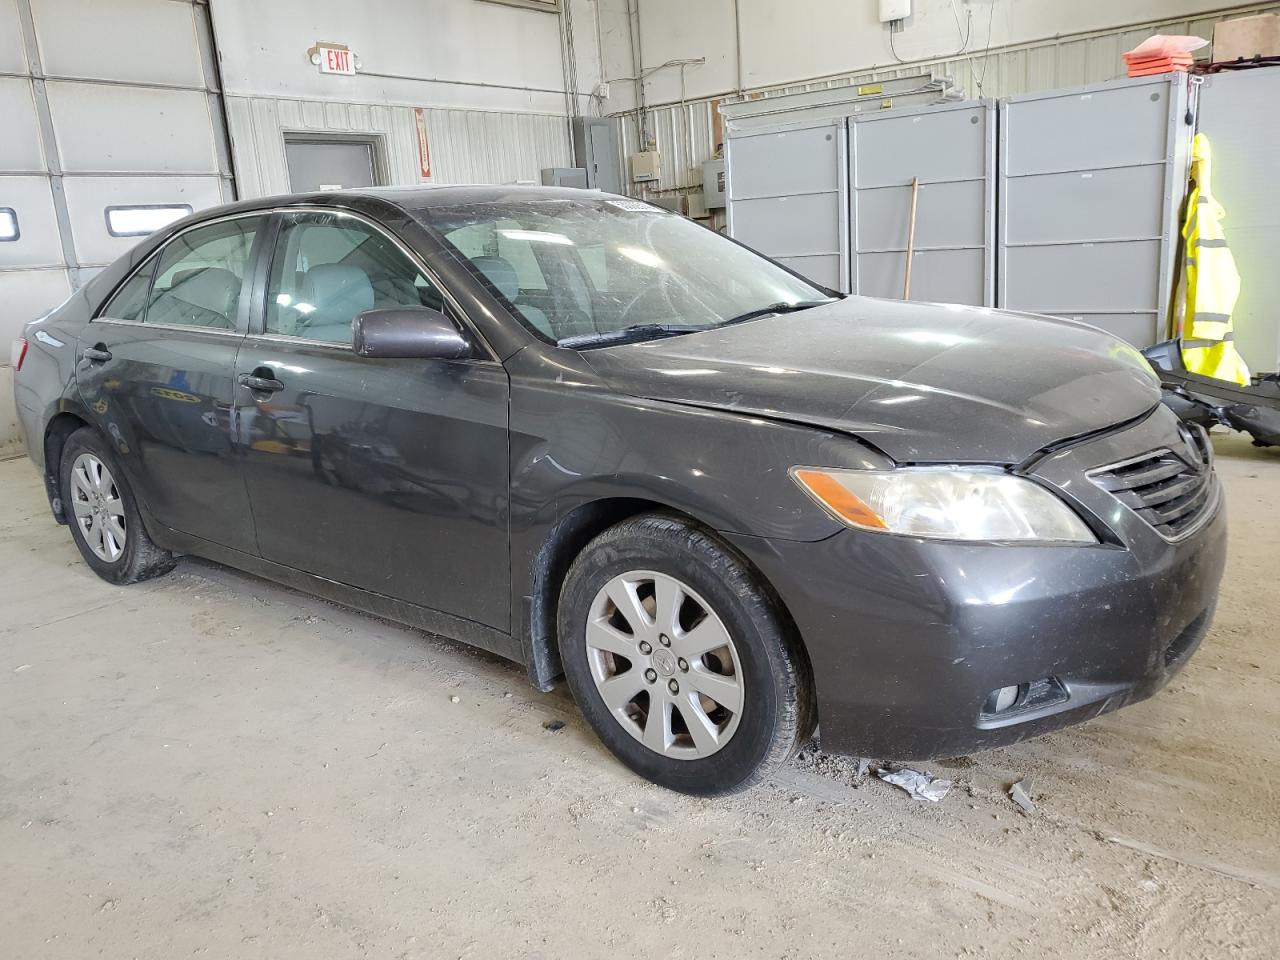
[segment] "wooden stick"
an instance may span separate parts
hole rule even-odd
[[[903,300],[910,300],[913,258],[915,241],[919,184],[919,177],[913,177],[912,184],[912,191],[909,222],[909,230],[906,256],[904,289]]]

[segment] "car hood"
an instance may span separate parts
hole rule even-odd
[[[980,308],[851,297],[823,306],[688,335],[582,352],[582,356],[613,389],[630,395],[804,423],[860,436],[898,462],[1016,463],[1061,440],[1093,432],[1144,414],[1160,401],[1159,381],[1136,348],[1089,325],[1059,319]]]

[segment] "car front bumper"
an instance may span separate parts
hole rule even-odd
[[[1106,512],[1116,541],[1089,546],[949,543],[846,530],[816,544],[740,537],[731,538],[778,590],[804,640],[814,671],[823,750],[884,759],[927,759],[952,756],[1013,743],[1101,714],[1152,695],[1189,659],[1209,627],[1225,562],[1226,516],[1221,495],[1197,531],[1176,542],[1167,541],[1130,511],[1111,509],[1111,497],[1084,481],[1068,496],[1096,515]],[[1108,439],[1043,467],[1060,477],[1083,476],[1079,463],[1099,463],[1153,432],[1149,424],[1135,436]],[[995,689],[1027,684],[1025,698],[1012,708],[995,714],[983,709]]]

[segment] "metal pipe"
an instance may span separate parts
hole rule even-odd
[[[734,16],[735,48],[736,90],[737,97],[741,97],[744,91],[743,74],[741,28],[740,0],[734,0],[733,7]]]

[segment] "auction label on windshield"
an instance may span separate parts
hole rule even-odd
[[[612,199],[605,202],[614,207],[628,212],[647,213],[655,213],[664,212],[660,209],[641,201],[620,199],[614,200]]]

